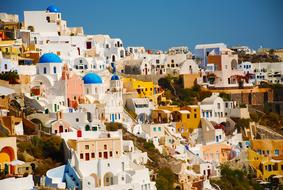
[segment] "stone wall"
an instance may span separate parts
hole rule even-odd
[[[274,91],[270,90],[267,92],[259,92],[241,93],[235,93],[231,94],[231,98],[234,102],[235,101],[239,102],[243,104],[258,105],[262,105],[262,106],[267,103],[269,103],[273,101],[273,92]]]

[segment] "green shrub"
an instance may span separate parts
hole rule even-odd
[[[156,186],[158,190],[172,190],[174,189],[173,186],[176,179],[175,180],[175,176],[171,169],[168,167],[163,167],[158,170],[156,182]]]

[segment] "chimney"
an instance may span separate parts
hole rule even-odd
[[[83,131],[79,130],[77,132],[77,137],[82,137],[82,132]]]

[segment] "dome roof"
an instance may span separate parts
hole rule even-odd
[[[47,7],[49,8],[45,9],[50,12],[56,13],[60,12],[59,11],[58,7],[54,6],[55,5],[51,5]]]
[[[53,53],[46,53],[42,55],[39,60],[39,63],[60,63],[62,62],[61,58],[57,55]]]
[[[111,80],[120,80],[119,76],[115,74],[113,76],[112,74]]]
[[[84,84],[101,84],[102,82],[102,80],[100,76],[92,72],[91,72],[87,74],[83,77]]]

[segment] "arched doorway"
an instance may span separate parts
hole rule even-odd
[[[59,127],[59,133],[61,133],[65,130],[63,130],[63,126],[61,124]]]
[[[14,150],[12,147],[8,146],[5,147],[4,146],[0,152],[3,153],[5,153],[9,155],[10,161],[13,161],[15,159],[15,155]]]
[[[112,172],[107,172],[104,176],[104,186],[109,186],[114,184],[113,177],[114,176]]]
[[[99,179],[98,178],[96,174],[94,172],[93,174],[89,175],[94,178],[95,187],[99,187],[100,185]]]

